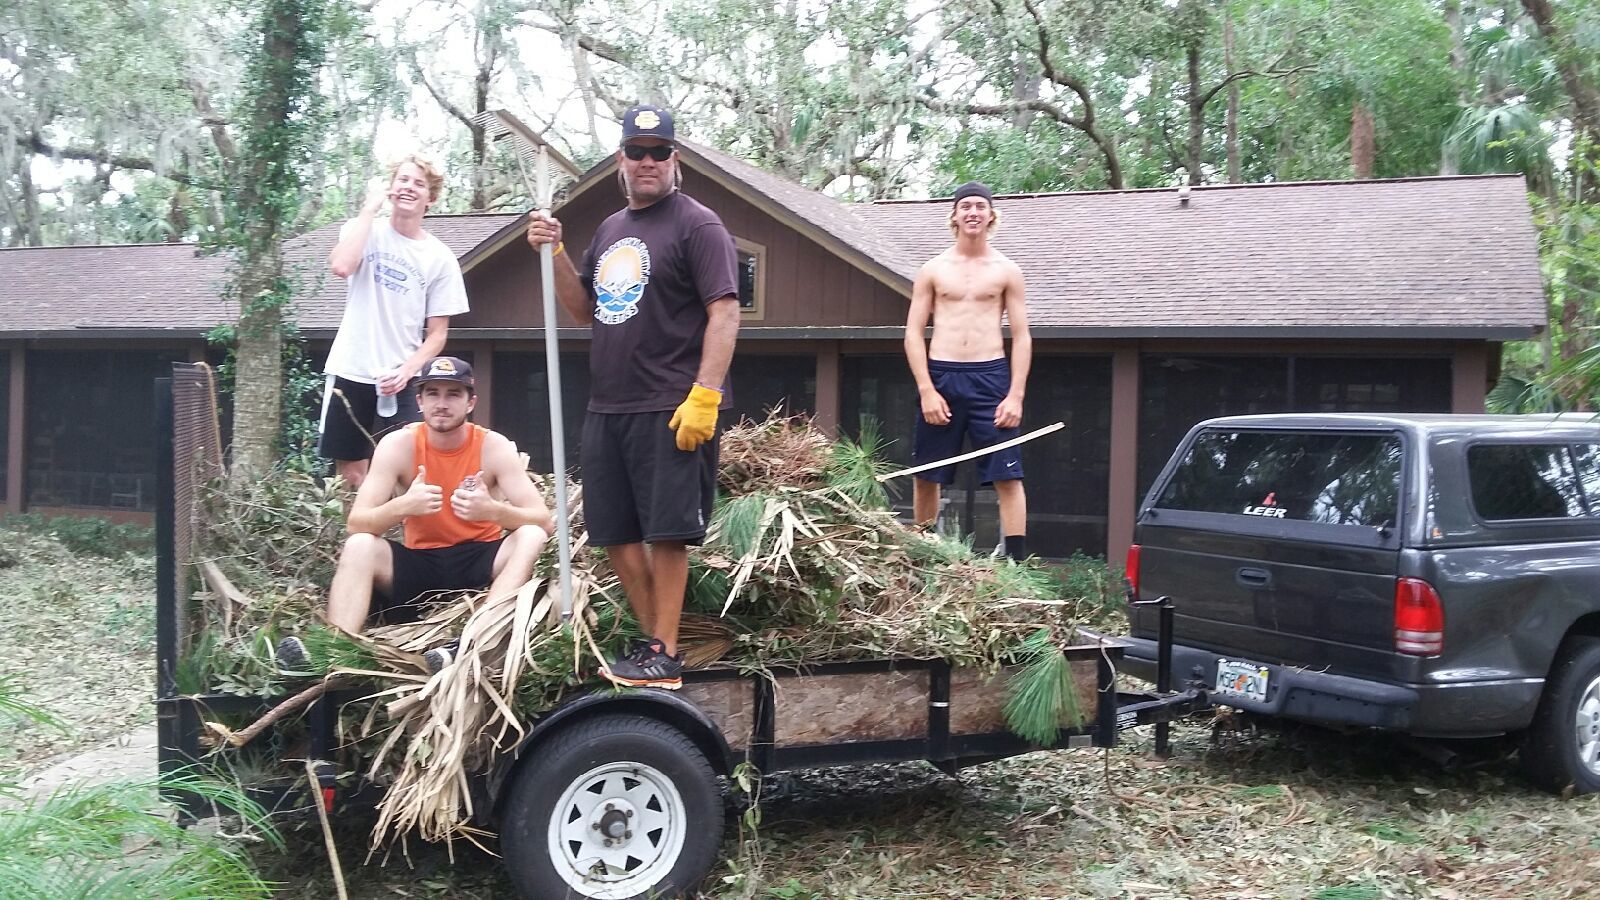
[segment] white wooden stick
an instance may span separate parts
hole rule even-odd
[[[895,478],[965,461],[1027,442],[1065,428],[1064,422],[1058,422],[995,445],[976,450],[957,456],[877,476],[876,481],[882,482]]]

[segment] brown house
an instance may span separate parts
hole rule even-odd
[[[1530,212],[1520,178],[1493,176],[1197,188],[999,197],[1005,219],[995,243],[1026,272],[1036,358],[1028,389],[1024,428],[1065,421],[1069,428],[1027,446],[1031,547],[1054,557],[1080,551],[1121,558],[1138,496],[1191,423],[1212,415],[1289,410],[1480,411],[1505,341],[1533,337],[1544,324],[1544,302]],[[739,244],[745,317],[732,375],[735,404],[746,415],[780,404],[853,436],[874,422],[894,460],[906,461],[918,400],[899,345],[911,283],[919,263],[948,245],[947,200],[844,205],[713,150],[684,143],[685,190],[719,212]],[[171,246],[0,250],[0,344],[0,397],[9,389],[5,498],[8,509],[77,507],[148,508],[148,377],[169,359],[204,355],[200,334],[232,312],[216,298],[222,264]],[[547,407],[536,257],[521,238],[521,216],[432,216],[427,226],[460,254],[473,309],[453,322],[449,349],[474,361],[481,387],[478,420],[513,436],[539,465],[548,465]],[[287,254],[307,273],[298,322],[321,352],[342,314],[343,286],[321,274],[337,229],[330,226],[291,243]],[[601,220],[624,203],[609,161],[570,187],[558,211],[576,255]],[[570,458],[581,465],[580,424],[588,384],[587,329],[560,322]],[[971,480],[956,484],[947,512],[983,546],[995,542],[994,497]]]

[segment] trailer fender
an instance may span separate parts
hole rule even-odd
[[[511,752],[502,755],[487,776],[485,785],[497,813],[511,776],[525,754],[536,751],[538,745],[567,725],[600,714],[625,713],[657,719],[677,728],[695,743],[719,775],[728,776],[739,762],[719,727],[695,704],[672,692],[657,689],[621,690],[598,689],[573,698],[534,722],[526,735]]]

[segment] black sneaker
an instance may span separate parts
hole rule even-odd
[[[436,674],[454,662],[459,652],[459,639],[427,650],[423,655],[426,666],[430,674]]]
[[[666,654],[664,644],[658,640],[651,640],[643,646],[638,654],[617,659],[601,669],[601,674],[616,685],[634,687],[650,687],[676,691],[682,687],[682,658]]]
[[[305,674],[313,671],[307,650],[301,638],[294,636],[288,636],[280,640],[275,649],[275,656],[280,672],[289,673]]]

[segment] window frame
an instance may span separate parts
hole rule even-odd
[[[754,256],[756,268],[753,289],[752,305],[748,308],[740,306],[741,320],[759,321],[765,319],[766,305],[765,279],[767,268],[767,249],[765,245],[734,235],[735,250]]]

